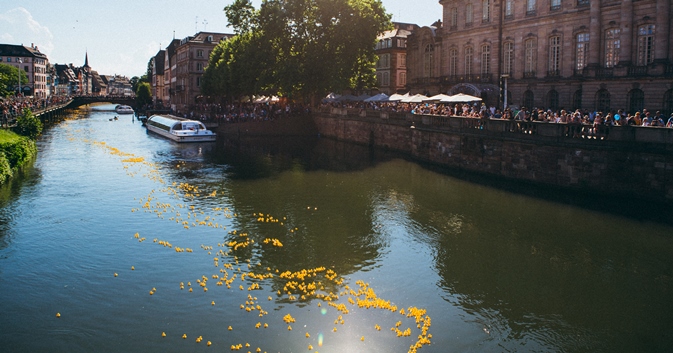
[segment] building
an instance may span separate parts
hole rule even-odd
[[[187,37],[179,41],[179,44],[175,47],[175,53],[174,60],[169,60],[171,67],[165,66],[170,72],[170,102],[173,109],[178,113],[184,113],[190,110],[190,107],[194,105],[201,96],[200,90],[201,80],[211,52],[220,41],[228,39],[234,35],[230,34],[207,32],[200,32],[195,35]]]
[[[434,27],[424,27],[414,32],[408,39],[408,86],[416,93],[465,93],[482,97],[490,105],[501,105],[505,95],[499,90],[507,82],[507,102],[512,105],[556,109],[582,109],[606,111],[621,109],[631,112],[646,109],[673,112],[673,53],[671,0],[616,1],[612,0],[551,0],[547,1],[527,0],[518,1],[510,0],[440,0],[443,10],[443,22]]]
[[[151,91],[153,102],[154,104],[163,105],[164,85],[164,74],[165,70],[166,50],[160,50],[151,60],[150,64],[151,70],[149,79],[150,81]]]
[[[0,44],[0,63],[11,65],[25,71],[28,78],[28,82],[20,87],[21,93],[25,96],[32,96],[44,98],[48,97],[49,91],[47,76],[48,76],[47,70],[49,63],[47,56],[39,51],[38,47],[32,44],[28,47],[22,45]],[[19,90],[17,77],[17,85],[13,87],[15,91]]]
[[[407,80],[406,58],[407,52],[407,37],[415,30],[419,28],[419,25],[397,22],[393,22],[394,29],[385,32],[378,37],[375,49],[375,52],[379,58],[376,68],[377,85],[380,92],[389,95],[396,93],[403,93],[407,92],[406,84]]]
[[[77,76],[74,71],[71,67],[65,64],[54,64],[53,66],[55,71],[54,84],[54,94],[58,96],[68,96],[73,95],[77,91],[78,83]]]
[[[165,105],[169,105],[174,112],[176,108],[173,98],[176,93],[176,87],[177,53],[177,48],[180,44],[180,40],[173,39],[165,50],[164,69],[164,73],[163,77],[164,81],[162,99]]]

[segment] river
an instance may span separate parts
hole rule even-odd
[[[80,111],[46,130],[38,142],[39,154],[35,164],[0,190],[0,345],[2,352],[170,352],[223,351],[264,352],[408,352],[415,344],[419,352],[662,352],[673,348],[673,227],[670,219],[660,219],[661,210],[648,210],[636,203],[611,203],[609,207],[591,197],[568,203],[568,196],[541,197],[419,165],[389,153],[318,138],[281,144],[266,142],[239,144],[220,139],[215,143],[179,145],[150,134],[127,114],[114,121],[115,113],[99,106]]]

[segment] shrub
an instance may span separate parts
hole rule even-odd
[[[24,109],[23,114],[17,118],[16,132],[22,136],[26,136],[34,140],[41,134],[43,128],[42,123],[39,118],[35,117],[29,109]]]
[[[11,168],[9,163],[3,152],[0,152],[0,184],[2,184],[13,175],[12,168]]]

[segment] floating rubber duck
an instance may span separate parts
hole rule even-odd
[[[185,339],[187,338],[187,335],[185,334],[183,334],[182,338]]]
[[[61,316],[61,314],[57,312],[56,315],[57,318],[60,318]]]

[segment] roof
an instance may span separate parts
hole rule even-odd
[[[28,57],[34,57],[43,59],[47,59],[47,56],[39,51],[37,47],[27,47],[22,45],[0,44],[0,56],[5,56]]]
[[[157,54],[155,55],[154,60],[154,68],[156,73],[160,73],[163,74],[163,73],[165,69],[165,55],[166,51],[164,50],[159,50]]]

